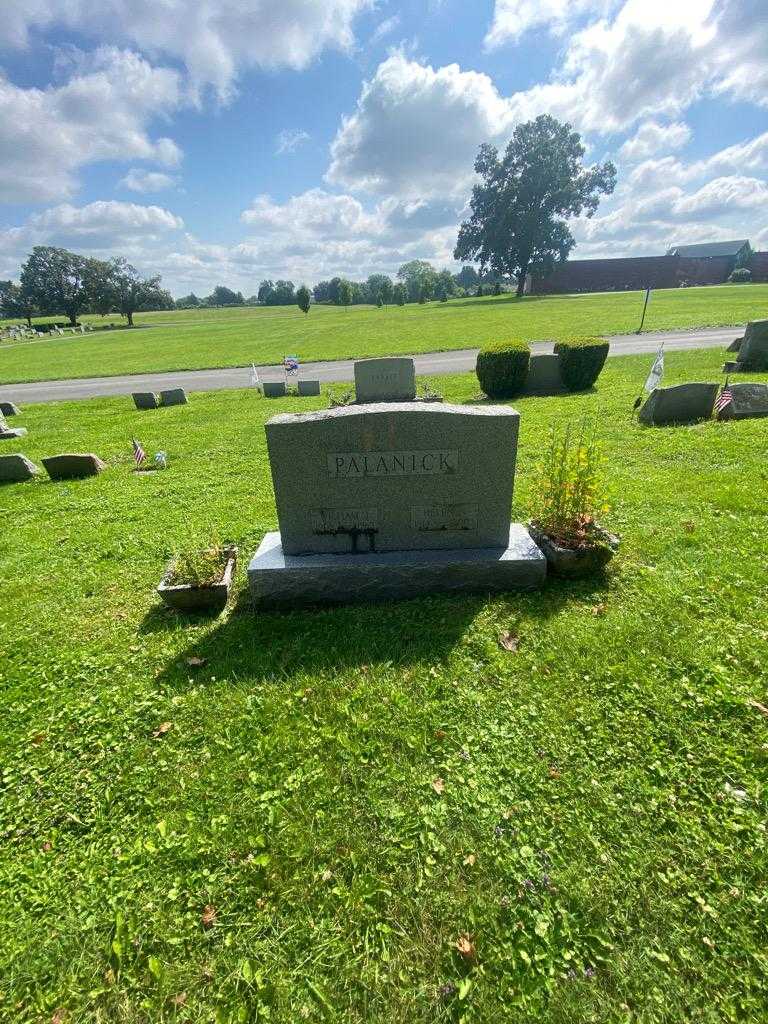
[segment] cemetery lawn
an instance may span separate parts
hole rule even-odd
[[[0,383],[11,383],[193,369],[280,363],[286,354],[296,353],[303,362],[415,353],[476,347],[515,336],[535,340],[549,340],[571,335],[624,334],[638,330],[644,299],[643,291],[521,298],[509,296],[462,299],[386,308],[313,306],[306,317],[295,307],[209,309],[136,314],[136,328],[13,343],[0,341]],[[738,325],[768,316],[768,283],[654,291],[645,322],[645,331]],[[110,320],[91,315],[82,319],[98,328]]]
[[[647,357],[611,359],[592,394],[524,400],[514,517],[529,514],[531,472],[549,427],[594,412],[605,447],[615,506],[605,522],[623,535],[622,549],[605,580],[550,584],[540,593],[486,598],[437,597],[391,605],[257,615],[248,609],[244,569],[264,532],[277,527],[261,423],[275,412],[323,407],[324,399],[265,401],[246,391],[192,396],[191,405],[139,414],[125,398],[32,407],[16,422],[30,429],[20,449],[34,460],[61,450],[96,451],[109,465],[100,478],[59,484],[43,480],[0,489],[0,651],[0,1019],[4,1022],[242,1022],[499,1022],[761,1022],[768,1016],[768,960],[765,923],[768,600],[767,420],[640,429],[629,412],[649,367]],[[205,544],[215,534],[240,546],[236,599],[219,621],[179,620],[161,609],[153,590],[175,545]],[[718,378],[723,352],[668,353],[666,383]],[[169,471],[139,477],[131,471],[130,437],[170,454]],[[439,381],[447,399],[469,402],[478,386],[470,374]]]

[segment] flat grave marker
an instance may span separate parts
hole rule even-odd
[[[354,374],[356,402],[360,404],[383,402],[394,402],[413,401],[416,396],[415,369],[413,359],[396,357],[361,360],[354,363]]]

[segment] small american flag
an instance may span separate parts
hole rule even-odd
[[[138,469],[146,460],[146,454],[138,440],[134,439],[132,441],[134,460]]]
[[[284,366],[286,374],[291,374],[298,373],[299,367],[299,360],[297,356],[294,355],[284,356]]]
[[[726,382],[720,394],[715,401],[715,410],[718,415],[733,402],[733,395],[727,379]]]

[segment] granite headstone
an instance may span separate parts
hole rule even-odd
[[[737,353],[736,359],[727,361],[723,367],[723,372],[759,372],[768,371],[768,319],[748,323],[743,337],[735,339],[728,347],[727,351]]]
[[[22,454],[11,454],[7,455],[0,455],[0,482],[22,482],[33,478],[39,471],[38,467]]]
[[[768,385],[761,383],[744,382],[740,383],[729,383],[729,388],[732,397],[731,402],[718,412],[717,419],[722,420],[757,418],[768,416]]]
[[[262,384],[262,392],[265,398],[271,398],[286,397],[286,385],[284,381],[264,381]]]
[[[711,418],[716,397],[720,386],[716,383],[693,382],[665,388],[655,388],[639,411],[639,421],[647,425],[662,425],[674,423],[688,423]]]
[[[415,369],[413,359],[396,357],[361,360],[354,363],[354,373],[356,400],[358,404],[413,401],[416,396]]]
[[[471,407],[410,401],[354,405],[311,413],[278,415],[265,425],[280,531],[266,536],[249,568],[250,587],[259,604],[273,605],[403,597],[438,590],[499,590],[532,587],[541,584],[546,570],[545,558],[522,526],[509,523],[520,415],[508,406]]]
[[[149,410],[158,408],[158,400],[157,395],[151,392],[134,392],[132,396],[135,406],[139,410]]]
[[[300,396],[318,396],[321,392],[319,380],[314,379],[312,380],[299,380],[297,384],[298,394]]]
[[[562,393],[565,389],[562,378],[559,354],[536,353],[530,356],[528,373],[525,386],[525,393],[533,395],[549,395]]]
[[[181,388],[163,390],[160,393],[160,406],[174,406],[187,404],[187,398],[185,390]]]
[[[60,455],[43,458],[42,462],[51,480],[78,479],[97,475],[106,467],[104,462],[93,453],[65,453]]]

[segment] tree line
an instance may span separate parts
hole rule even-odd
[[[0,281],[0,313],[3,317],[25,319],[30,326],[34,316],[65,315],[72,326],[76,325],[80,315],[87,313],[106,315],[116,313],[126,318],[132,327],[134,313],[151,310],[174,309],[175,303],[169,292],[160,287],[161,276],[142,277],[136,269],[122,257],[105,260],[91,258],[60,248],[37,245],[21,268],[19,283]]]
[[[336,276],[316,284],[311,291],[303,284],[297,290],[291,280],[262,280],[256,293],[246,300],[241,292],[219,285],[203,300],[192,294],[174,301],[160,286],[160,277],[144,278],[123,258],[101,261],[52,247],[36,246],[21,270],[20,283],[0,282],[0,316],[31,319],[36,314],[66,314],[74,325],[80,312],[119,313],[132,325],[134,312],[161,309],[255,305],[276,306],[296,305],[307,314],[312,301],[347,307],[352,304],[403,305],[408,302],[446,301],[455,295],[482,295],[488,288],[498,294],[514,279],[518,296],[523,294],[528,273],[549,273],[557,263],[565,261],[576,242],[566,221],[571,217],[594,216],[601,196],[613,193],[617,171],[611,162],[584,167],[585,150],[578,133],[547,114],[517,126],[502,157],[492,145],[481,145],[474,165],[478,178],[470,202],[471,215],[460,227],[453,258],[478,263],[480,270],[466,264],[458,274],[436,269],[427,261],[415,259],[401,265],[394,280],[387,274],[372,274],[363,283]]]

